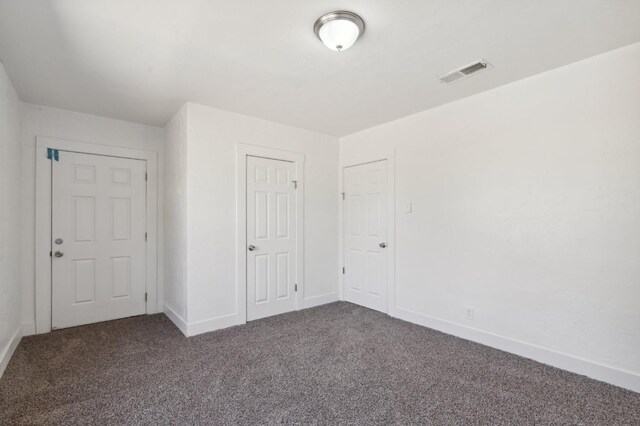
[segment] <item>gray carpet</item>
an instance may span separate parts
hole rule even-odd
[[[185,339],[164,315],[143,316],[23,338],[0,383],[0,424],[272,424],[276,423],[367,424],[640,424],[640,395],[406,322],[347,303],[341,302],[257,321],[249,324]]]

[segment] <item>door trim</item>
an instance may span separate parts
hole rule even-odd
[[[236,286],[236,292],[237,316],[238,324],[243,324],[247,322],[247,277],[246,268],[247,262],[246,241],[247,231],[246,227],[247,223],[246,199],[247,189],[246,181],[247,165],[247,157],[252,156],[292,162],[295,164],[297,180],[296,209],[296,270],[295,283],[299,286],[296,295],[296,310],[303,309],[304,279],[304,165],[305,158],[304,154],[288,151],[241,143],[236,143],[236,150]]]
[[[387,197],[388,231],[388,245],[387,272],[388,276],[387,285],[387,314],[394,317],[396,316],[395,294],[395,265],[396,261],[395,238],[395,149],[391,148],[378,151],[372,150],[368,153],[351,157],[347,156],[341,159],[339,167],[339,224],[339,258],[341,262],[339,266],[339,296],[340,300],[345,300],[344,284],[344,275],[341,271],[345,264],[345,253],[344,246],[345,242],[344,225],[345,204],[342,199],[342,194],[344,191],[344,172],[345,168],[371,163],[379,161],[387,160]]]
[[[158,161],[156,152],[132,149],[52,138],[41,136],[36,136],[36,146],[35,255],[35,324],[36,334],[51,332],[52,299],[51,236],[52,219],[51,214],[51,161],[47,157],[47,148],[59,149],[64,156],[64,151],[145,160],[147,165],[146,222],[148,237],[146,249],[146,289],[147,295],[146,314],[159,313],[158,264]]]

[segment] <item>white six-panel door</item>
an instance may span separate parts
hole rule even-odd
[[[388,233],[387,216],[387,160],[344,168],[344,189],[345,193],[344,210],[344,294],[345,300],[387,313],[387,287],[388,283],[387,240]]]
[[[247,217],[247,321],[296,310],[296,265],[297,261],[296,244],[296,191],[295,186],[296,168],[293,162],[247,156]]]
[[[62,328],[131,316],[145,313],[146,271],[145,237],[146,219],[146,161],[61,151],[58,161],[52,161],[52,328]]]

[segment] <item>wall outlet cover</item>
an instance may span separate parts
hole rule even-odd
[[[474,316],[474,309],[469,307],[466,307],[465,310],[465,318],[468,320],[473,320]]]

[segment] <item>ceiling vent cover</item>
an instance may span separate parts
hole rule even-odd
[[[490,67],[490,65],[485,60],[480,60],[443,75],[437,78],[443,82],[449,84],[459,80],[467,77],[473,74],[477,73]]]

